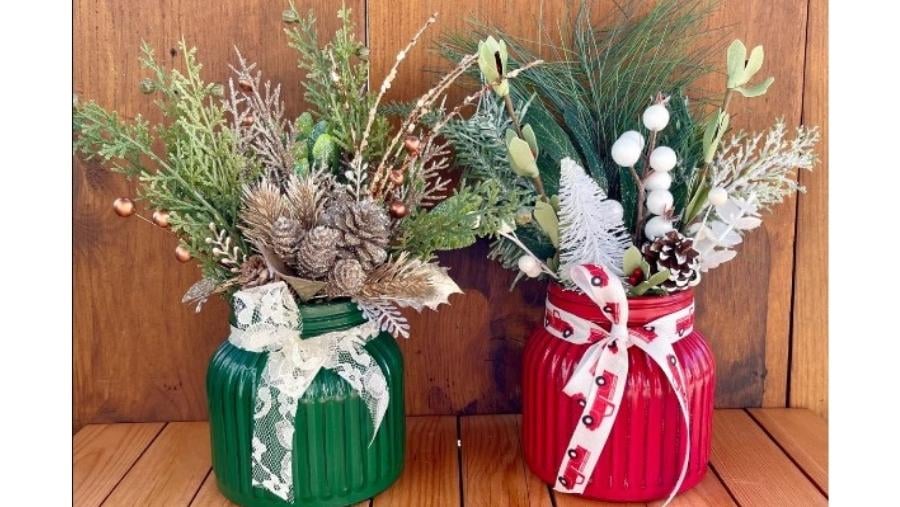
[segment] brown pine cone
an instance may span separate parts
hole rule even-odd
[[[300,243],[306,234],[306,232],[299,221],[286,217],[280,216],[273,225],[271,233],[273,251],[288,265],[295,266],[297,262],[297,253]]]
[[[346,296],[352,296],[357,294],[361,290],[366,279],[366,274],[361,265],[356,259],[341,259],[336,262],[332,271],[329,276],[328,283],[326,287],[326,293],[329,297]]]
[[[338,246],[357,259],[365,271],[370,271],[375,267],[385,262],[387,258],[387,249],[390,239],[390,218],[382,205],[371,199],[357,201],[342,199],[332,205],[326,215],[329,225],[340,231],[341,235]]]
[[[670,294],[679,291],[698,285],[701,277],[699,252],[693,248],[693,240],[684,236],[677,231],[671,231],[650,243],[645,245],[642,250],[644,257],[650,265],[653,272],[658,272],[668,268],[670,274],[668,280],[660,284],[661,288]]]
[[[319,279],[326,275],[334,265],[338,252],[337,244],[341,232],[326,226],[317,226],[308,232],[299,245],[296,257],[296,266],[300,276],[312,279]]]
[[[264,258],[260,255],[253,255],[245,259],[241,265],[237,280],[240,286],[244,288],[250,288],[270,283],[273,279]]]

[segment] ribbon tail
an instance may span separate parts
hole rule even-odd
[[[588,388],[583,391],[576,391],[575,386],[585,387],[580,379],[572,385],[572,397],[578,400],[583,409],[561,461],[554,490],[567,493],[583,493],[586,488],[607,441],[618,412],[622,400],[629,367],[627,349],[622,346],[611,347],[607,346],[592,348],[598,356],[592,367],[585,365],[579,372],[583,378],[586,372],[590,372]]]
[[[373,431],[368,446],[373,444],[384,418],[389,405],[389,393],[387,379],[378,363],[373,360],[364,347],[364,342],[359,341],[354,343],[354,360],[345,363],[341,363],[341,367],[333,369],[336,373],[348,383],[354,390],[358,392],[368,411],[373,425]]]
[[[292,347],[288,345],[287,350],[270,352],[263,370],[256,396],[252,445],[251,466],[252,485],[265,489],[282,499],[292,503],[293,499],[292,459],[296,414],[299,400],[311,384],[320,367],[311,370],[298,368],[288,353]],[[290,385],[284,385],[278,381],[284,378],[285,370],[291,370],[290,378],[300,380]]]

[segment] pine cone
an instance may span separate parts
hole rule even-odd
[[[387,258],[387,248],[390,238],[390,218],[383,206],[371,199],[360,201],[340,199],[331,206],[326,214],[325,219],[329,221],[330,225],[341,232],[338,247],[345,251],[344,257],[357,259],[364,270],[369,271],[385,262]]]
[[[253,255],[245,259],[241,265],[237,280],[240,286],[244,288],[250,288],[266,284],[273,280],[272,276],[264,259],[261,255]]]
[[[343,259],[336,262],[332,271],[329,276],[329,282],[326,288],[326,293],[329,297],[346,296],[352,296],[357,294],[361,290],[366,279],[366,274],[361,265],[356,259]]]
[[[684,236],[677,231],[671,231],[643,247],[643,255],[655,273],[667,268],[670,273],[669,279],[659,286],[670,294],[679,291],[698,285],[701,279],[699,254],[693,247],[693,240]]]
[[[326,226],[317,226],[308,232],[299,245],[296,257],[297,261],[296,266],[301,276],[313,279],[319,279],[328,273],[334,265],[338,253],[337,244],[341,232]]]
[[[306,233],[299,221],[282,216],[273,223],[271,234],[273,250],[279,257],[289,265],[294,266],[297,262],[297,253],[299,245]]]

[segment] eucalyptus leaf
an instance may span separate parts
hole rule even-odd
[[[740,86],[735,89],[745,97],[751,98],[760,96],[765,94],[768,89],[774,81],[774,77],[769,77],[764,81],[755,85],[747,86]]]
[[[746,82],[743,78],[746,65],[746,59],[747,51],[745,46],[742,41],[736,38],[729,46],[727,50],[727,88],[734,88]]]
[[[532,125],[525,125],[522,129],[523,136],[525,141],[527,142],[533,153],[536,159],[539,155],[539,150],[535,133],[531,126]]]
[[[534,178],[539,177],[539,170],[537,166],[535,158],[527,142],[518,137],[514,137],[508,142],[507,146],[510,158],[510,163],[513,170],[516,174],[523,177]]]
[[[637,296],[641,296],[645,294],[648,290],[653,287],[646,281],[645,281],[635,286],[629,291],[631,295]]]
[[[664,269],[656,273],[655,273],[646,280],[645,283],[649,283],[651,287],[655,287],[668,280],[670,276],[670,272],[668,269]]]
[[[630,275],[634,270],[641,267],[641,263],[644,259],[639,249],[635,246],[630,246],[625,252],[623,258],[623,271],[626,275]]]
[[[640,263],[640,269],[641,269],[644,276],[646,278],[650,276],[651,267],[647,261],[642,257]]]
[[[699,214],[703,207],[707,202],[708,195],[710,188],[706,182],[699,182],[700,186],[694,194],[685,208],[683,219],[683,224],[690,224],[693,220]]]
[[[703,160],[705,164],[709,164],[714,157],[722,138],[727,130],[730,123],[730,115],[720,109],[715,116],[710,119],[704,132],[703,141]]]
[[[760,45],[753,48],[746,63],[744,74],[744,84],[750,81],[755,74],[759,71],[763,64],[764,58],[764,51],[763,46]]]
[[[559,224],[557,215],[551,204],[540,200],[535,203],[534,216],[537,223],[550,239],[553,246],[559,248]]]

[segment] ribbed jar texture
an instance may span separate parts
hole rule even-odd
[[[629,370],[623,399],[609,438],[582,496],[605,501],[644,502],[666,498],[674,487],[681,469],[684,440],[684,424],[677,399],[663,372],[645,353],[635,346],[629,349]],[[548,333],[541,324],[531,335],[525,346],[523,361],[522,427],[526,462],[533,472],[549,485],[556,484],[558,469],[573,431],[582,412],[582,406],[562,392],[563,388],[589,344],[571,344]],[[684,369],[690,418],[690,457],[688,471],[680,491],[690,489],[704,478],[709,458],[715,381],[715,369],[713,355],[703,336],[696,330],[674,344],[674,349]],[[693,303],[693,291],[685,291],[669,296],[629,298],[629,326],[639,326]],[[557,306],[609,329],[609,324],[595,304],[584,294],[552,285],[548,289],[548,298]]]
[[[403,371],[402,356],[394,338],[385,332],[366,344],[366,348],[384,372],[390,394],[389,406],[376,436],[370,445],[373,425],[365,403],[347,383],[332,371],[322,369],[299,402],[295,422],[293,457],[294,502],[286,502],[264,489],[251,486],[251,444],[255,395],[266,360],[267,353],[253,353],[238,348],[225,341],[213,356],[208,369],[207,384],[213,467],[219,489],[232,502],[249,507],[314,506],[318,507],[343,506],[369,498],[384,490],[397,479],[403,469],[405,438]],[[364,323],[365,319],[355,304],[348,301],[300,306],[303,326],[302,340],[330,332],[344,330]]]

